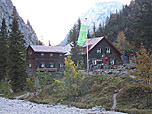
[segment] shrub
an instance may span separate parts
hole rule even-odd
[[[11,88],[7,81],[1,81],[0,85],[1,84],[0,90],[0,94],[9,95],[11,94],[10,90]]]

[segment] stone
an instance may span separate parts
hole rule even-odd
[[[92,107],[92,111],[100,111],[100,108],[94,107]]]
[[[13,112],[13,114],[125,114],[127,113],[123,113],[111,111],[106,111],[103,107],[102,109],[97,107],[93,107],[92,109],[81,109],[74,107],[69,108],[65,105],[61,105],[51,106],[47,104],[38,104],[27,101],[19,100],[12,100],[0,97],[0,114],[10,114],[10,112]],[[92,111],[93,110],[95,111]],[[104,112],[101,112],[102,111]]]
[[[58,105],[57,104],[57,103],[50,102],[49,105],[54,106]]]
[[[29,21],[28,20],[27,25],[19,15],[17,11],[17,15],[19,20],[18,23],[19,21],[19,27],[20,31],[24,34],[24,38],[26,42],[25,44],[26,48],[28,45],[34,45],[38,44],[38,39],[36,34],[31,25]],[[2,18],[4,17],[6,21],[6,26],[7,24],[8,30],[9,28],[10,30],[9,25],[13,23],[12,22],[13,18],[12,15],[13,9],[12,11],[13,7],[13,4],[11,0],[0,0],[0,26],[1,28]]]
[[[101,111],[104,112],[107,110],[104,108],[102,108]]]

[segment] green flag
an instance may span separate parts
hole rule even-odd
[[[89,28],[89,26],[81,25],[81,26],[78,39],[77,45],[82,46],[84,46],[87,36]]]

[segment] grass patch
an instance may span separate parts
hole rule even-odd
[[[47,85],[47,86],[43,88],[43,90],[37,97],[33,97],[31,100],[31,101],[39,103],[48,103],[52,102],[64,104],[69,105],[69,104],[80,108],[89,108],[97,106],[101,106],[105,108],[110,110],[113,104],[113,95],[115,91],[121,89],[129,79],[127,76],[115,75],[97,75],[91,76],[91,75],[87,77],[86,78],[84,81],[84,85],[87,89],[87,91],[86,93],[76,97],[72,96],[67,96],[67,92],[66,95],[63,90],[61,88],[57,87],[55,83],[50,84],[52,85]],[[64,81],[64,77],[60,78],[57,79],[62,80]]]

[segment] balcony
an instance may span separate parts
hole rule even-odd
[[[43,71],[52,72],[57,72],[57,68],[40,68],[40,72],[45,72]]]

